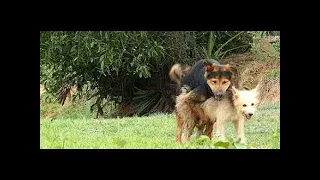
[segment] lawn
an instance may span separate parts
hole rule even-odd
[[[191,143],[183,145],[177,144],[175,140],[176,123],[174,114],[156,114],[146,117],[136,117],[112,119],[94,119],[78,116],[75,118],[68,116],[50,120],[40,118],[40,149],[47,149],[115,149],[123,148],[130,149],[150,149],[199,148],[213,148],[206,142],[213,142],[205,138],[195,139],[194,134],[191,138]],[[280,103],[260,106],[252,119],[248,120],[245,126],[245,131],[248,147],[254,149],[280,149]],[[227,137],[234,138],[234,132],[233,123],[227,124]]]

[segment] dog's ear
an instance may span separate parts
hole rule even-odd
[[[232,95],[234,100],[239,98],[239,92],[234,86],[230,87],[232,88]]]
[[[253,92],[256,97],[259,96],[261,86],[260,82],[255,88],[251,90],[252,94]]]
[[[205,60],[204,59],[203,64],[205,67],[208,67],[212,65],[209,61]]]
[[[259,83],[255,88],[250,91],[253,93],[253,94],[256,100],[256,104],[259,105],[261,101],[261,93],[260,95],[261,88],[261,84]]]
[[[238,71],[236,67],[232,65],[227,64],[227,69],[230,73],[231,75],[231,79],[234,80],[235,79],[235,75],[238,74]]]
[[[235,72],[234,71],[235,68],[229,64],[224,64],[226,65],[222,65],[221,64],[222,68],[221,70],[227,72],[229,75],[230,73],[230,80],[233,81]],[[217,69],[218,71],[218,67],[217,65]]]
[[[212,64],[213,63],[208,62],[210,61],[204,60],[203,64],[206,70],[206,71],[210,72],[213,71]]]
[[[225,65],[226,71],[231,71],[230,66],[231,65],[227,64]]]
[[[210,72],[217,71],[218,67],[218,65],[214,63],[212,63],[206,60],[204,60],[203,64],[206,69],[207,72]]]

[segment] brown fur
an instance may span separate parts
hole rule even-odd
[[[231,71],[230,65],[228,64],[222,65],[211,63],[207,61],[204,61],[204,65],[206,68],[207,72],[211,72],[226,71]]]
[[[188,94],[184,88],[183,93],[177,96],[176,103],[176,112],[177,126],[176,141],[180,143],[185,142],[189,139],[192,134],[193,129],[196,127],[198,128],[197,136],[204,134],[212,138],[213,124],[214,126],[214,120],[212,121],[204,114],[203,109],[199,106],[209,98],[207,93],[199,93],[195,90],[191,90]],[[206,61],[202,61],[205,69],[203,76],[205,82],[210,88],[212,92],[211,95],[215,94],[220,95],[219,99],[225,95],[228,89],[232,84],[233,73],[232,72],[229,64],[223,65],[213,63]],[[181,81],[182,77],[192,72],[190,67],[184,68],[180,64],[176,64],[170,69],[169,75],[172,81],[176,82],[179,88],[181,87]]]
[[[178,87],[181,87],[181,78],[191,70],[191,67],[187,65],[175,64],[174,64],[171,69],[169,73],[169,76],[171,80],[177,83]]]
[[[179,143],[188,141],[190,137],[192,134],[193,129],[196,127],[198,131],[197,132],[197,136],[199,136],[203,134],[208,136],[211,138],[213,127],[214,122],[213,122],[205,115],[200,103],[196,103],[189,99],[192,93],[193,92],[188,92],[183,91],[177,98],[176,106],[176,112],[177,128],[176,141]]]
[[[194,129],[196,121],[196,117],[192,111],[192,108],[189,106],[187,98],[189,98],[184,94],[186,93],[182,93],[177,97],[176,108],[176,117],[178,126],[177,127],[177,131],[176,138],[177,142],[182,143],[180,142],[185,142],[188,140],[192,133],[193,128]],[[185,132],[184,133],[184,134],[181,133]]]
[[[224,96],[228,88],[232,86],[232,82],[234,78],[234,73],[233,73],[229,64],[223,65],[210,62],[206,60],[199,61],[191,68],[190,66],[186,65],[182,66],[181,64],[176,64],[172,66],[169,73],[170,79],[177,83],[178,88],[182,88],[182,77],[187,76],[192,79],[187,79],[187,84],[183,84],[189,86],[190,81],[195,82],[204,81],[203,84],[207,84],[211,90],[209,93],[204,85],[198,84],[201,86],[196,87],[195,84],[191,85],[191,89],[197,88],[197,90],[193,96],[195,101],[202,101],[206,100],[209,96],[213,95]],[[202,73],[203,78],[199,78],[196,74],[194,77],[191,73]],[[200,64],[203,64],[204,72],[203,72]],[[195,68],[193,71],[192,68]]]
[[[231,81],[230,81],[226,78],[224,77],[222,77],[217,79],[215,78],[209,79],[208,78],[207,83],[212,91],[215,92],[220,92],[218,91],[226,92],[230,85],[231,85]]]
[[[179,114],[177,112],[176,114],[177,126],[176,137],[176,141],[180,143],[181,143],[182,128],[183,124],[183,120]]]
[[[213,93],[214,94],[222,94],[224,95],[228,88],[232,86],[232,82],[234,78],[234,73],[233,73],[229,64],[224,65],[212,64],[208,62],[204,61],[204,66],[206,67],[206,71],[204,75],[204,76],[206,79],[208,85]],[[228,79],[229,77],[220,74],[223,72],[227,73],[231,75],[231,77],[232,78]],[[215,73],[219,76],[212,76],[213,73]]]

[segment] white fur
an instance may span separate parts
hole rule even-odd
[[[248,115],[250,114],[254,115],[255,113],[258,101],[257,97],[258,93],[257,90],[258,86],[254,89],[249,91],[245,90],[238,90],[233,87],[233,101],[229,100],[230,99],[225,98],[220,101],[216,101],[213,97],[210,98],[202,105],[204,112],[208,116],[211,121],[216,121],[214,127],[216,130],[216,136],[219,140],[224,141],[226,140],[225,133],[225,123],[229,122],[233,123],[235,127],[235,131],[238,139],[240,138],[242,143],[245,143],[244,129],[244,125],[246,120],[252,118]],[[246,107],[242,106],[246,104]]]

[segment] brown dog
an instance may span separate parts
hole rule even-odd
[[[230,93],[230,88],[232,84],[233,74],[229,65],[220,65],[217,61],[213,60],[199,60],[191,69],[188,67],[182,67],[181,65],[177,64],[172,67],[169,74],[170,78],[177,83],[179,88],[181,88],[182,93],[177,96],[175,109],[177,122],[177,129],[176,142],[184,142],[188,140],[192,133],[192,131],[196,125],[199,131],[198,135],[202,134],[206,134],[210,137],[211,127],[213,127],[213,123],[207,120],[203,112],[199,105],[209,98],[212,97],[218,101],[219,101],[228,94],[228,90]],[[185,129],[183,137],[182,136],[182,129]],[[189,94],[186,96],[185,94]]]

